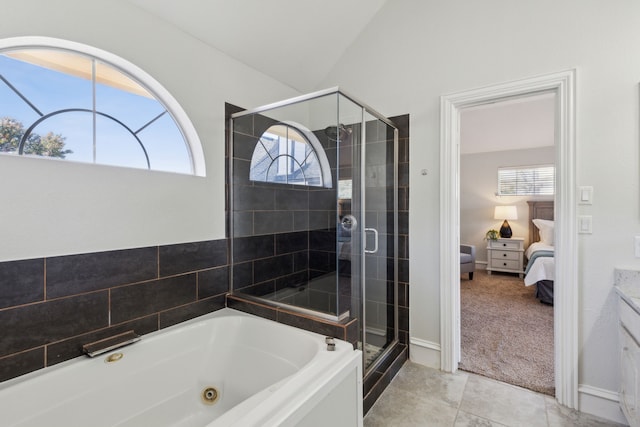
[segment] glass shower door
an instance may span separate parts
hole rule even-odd
[[[363,197],[363,243],[364,261],[363,274],[364,280],[363,285],[364,307],[363,336],[365,359],[365,369],[373,367],[381,354],[393,345],[397,338],[397,282],[396,277],[397,265],[396,260],[397,236],[397,194],[396,181],[397,170],[396,153],[397,129],[365,111],[364,120],[364,152],[361,177]]]

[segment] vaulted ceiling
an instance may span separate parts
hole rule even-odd
[[[123,0],[140,8],[208,45],[302,93],[306,93],[321,89],[320,84],[360,34],[385,5],[386,0],[144,0]],[[461,154],[519,149],[553,145],[554,123],[554,101],[552,95],[541,96],[503,102],[466,109],[462,113]]]
[[[318,1],[284,0],[126,0],[237,60],[303,93],[317,90],[318,86],[359,34],[384,4],[387,0],[324,0]]]

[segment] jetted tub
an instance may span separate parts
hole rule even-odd
[[[141,341],[94,358],[76,359],[0,384],[0,425],[5,426],[65,426],[116,426],[120,427],[163,426],[181,427],[210,426],[362,426],[362,356],[348,343],[335,339],[335,351],[327,351],[326,337],[226,308],[143,337]]]

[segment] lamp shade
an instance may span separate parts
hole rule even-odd
[[[494,219],[499,220],[518,220],[517,210],[516,206],[496,206],[494,213]]]

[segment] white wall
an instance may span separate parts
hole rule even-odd
[[[493,219],[494,207],[498,205],[516,205],[518,213],[518,219],[509,221],[514,237],[525,237],[525,249],[529,243],[529,227],[528,200],[535,200],[530,196],[496,196],[497,186],[497,171],[499,167],[553,164],[555,160],[555,147],[546,147],[534,149],[503,151],[461,155],[460,162],[460,242],[476,245],[476,261],[487,263],[487,256],[485,234],[490,229],[499,229],[503,221]]]
[[[3,16],[0,38],[23,36],[45,36],[65,39],[90,45],[113,53],[140,67],[163,85],[177,99],[192,121],[203,145],[207,174],[204,178],[183,175],[53,161],[0,156],[0,179],[3,183],[0,228],[0,261],[56,255],[223,238],[225,230],[224,193],[224,102],[250,108],[298,95],[290,88],[236,61],[142,11],[118,0],[106,2],[75,0],[23,0],[19,2],[0,0]]]
[[[388,116],[411,113],[410,217],[411,231],[411,336],[426,343],[439,344],[439,143],[439,99],[440,95],[576,67],[578,71],[577,104],[577,184],[594,186],[594,205],[578,207],[578,214],[593,215],[593,235],[579,235],[580,355],[579,382],[592,388],[615,391],[619,383],[613,280],[613,267],[640,268],[640,260],[634,258],[632,236],[640,233],[638,122],[638,81],[640,77],[640,55],[635,55],[640,39],[640,2],[592,0],[482,1],[393,0],[387,3],[318,88],[339,85]],[[173,94],[189,115],[203,141],[208,177],[202,178],[0,157],[0,179],[4,181],[0,227],[0,260],[4,260],[217,238],[224,237],[224,101],[251,107],[296,95],[293,90],[247,67],[154,18],[120,2],[2,0],[3,19],[0,37],[35,35],[57,37],[89,44],[121,56],[150,73]]]
[[[632,236],[640,233],[638,102],[638,82],[640,78],[640,55],[636,55],[640,38],[640,2],[629,0],[610,2],[598,0],[481,1],[394,0],[387,2],[372,22],[345,54],[321,86],[339,84],[387,115],[411,113],[410,170],[410,247],[411,337],[426,343],[439,343],[439,267],[439,155],[439,99],[441,95],[573,68],[577,69],[577,184],[594,186],[594,205],[577,207],[577,213],[593,215],[593,235],[579,235],[579,382],[590,387],[615,392],[618,388],[618,354],[612,270],[617,266],[640,268],[640,260],[634,258]],[[428,169],[428,176],[421,175],[421,169]]]

